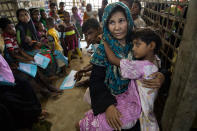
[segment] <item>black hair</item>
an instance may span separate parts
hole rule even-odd
[[[55,23],[54,18],[50,17],[49,16],[46,20],[47,25],[49,25],[53,27],[55,26]]]
[[[28,13],[29,15],[29,11],[23,8],[21,8],[17,10],[16,13],[16,14],[18,20],[20,12],[24,11]]]
[[[107,5],[108,4],[108,0],[104,0],[102,1],[104,5]]]
[[[57,6],[56,3],[50,3],[50,7],[55,6]]]
[[[65,4],[65,2],[60,2],[59,5],[60,6]]]
[[[132,3],[134,4],[134,3],[138,5],[140,12],[141,10],[141,3],[137,0],[136,0]]]
[[[83,23],[82,28],[82,32],[85,33],[91,28],[96,29],[96,30],[100,28],[100,24],[99,24],[98,20],[95,19],[95,18],[91,18],[89,19]]]
[[[7,18],[0,18],[0,27],[3,31],[7,26],[8,25],[13,23]]]
[[[155,42],[156,46],[154,52],[155,53],[157,53],[159,51],[162,44],[161,38],[160,37],[153,29],[147,28],[142,28],[144,29],[139,29],[133,32],[132,36],[132,40],[137,39],[139,39],[146,43],[148,46],[151,42]]]

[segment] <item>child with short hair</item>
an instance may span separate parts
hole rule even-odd
[[[46,22],[48,30],[47,33],[48,45],[53,54],[56,52],[57,53],[58,51],[59,55],[63,55],[63,49],[60,43],[59,35],[56,29],[55,28],[55,21],[52,17],[48,17],[50,18],[47,18]],[[63,68],[63,71],[65,71],[65,67],[66,63],[59,59],[55,59],[57,60],[57,63],[59,68]]]
[[[160,60],[157,55],[162,43],[160,37],[152,30],[148,28],[146,28],[141,30],[137,30],[133,35],[133,55],[135,59],[136,60],[121,59],[116,56],[110,48],[112,48],[106,43],[104,43],[104,45],[107,57],[110,63],[111,63],[119,67],[120,67],[121,76],[126,79],[131,79],[131,84],[133,80],[134,82],[135,80],[139,94],[142,108],[142,113],[141,111],[140,119],[141,131],[148,131],[146,130],[155,131],[159,131],[159,127],[153,110],[154,108],[154,102],[157,96],[158,90],[158,89],[145,88],[140,80],[145,79],[153,79],[149,76],[154,73],[157,72],[161,65]],[[132,87],[132,84],[128,85]]]
[[[46,34],[46,30],[43,24],[41,23],[43,22],[39,22],[34,26],[36,26],[38,38],[41,43],[46,46],[47,46],[48,40]]]
[[[50,7],[49,17],[50,15],[52,18],[53,14],[56,14],[57,12],[57,7],[56,3],[50,3],[49,7]]]
[[[6,49],[5,48],[6,52],[7,53],[9,53],[10,57],[8,59],[12,61],[12,60],[17,59],[24,62],[31,61],[35,60],[32,58],[34,57],[32,57],[27,54],[22,50],[19,47],[17,43],[16,36],[16,31],[14,26],[11,21],[7,18],[1,18],[0,21],[0,28],[2,29],[3,33],[4,41]],[[8,54],[4,54],[7,56]]]
[[[68,46],[67,49],[68,47],[68,59],[69,63],[71,61],[71,57],[73,50],[77,50],[78,56],[79,54],[80,59],[82,59],[82,54],[78,46],[78,41],[80,37],[79,33],[75,25],[71,23],[71,18],[69,12],[64,12],[64,19],[65,29],[64,29],[66,37],[65,36],[65,40]]]
[[[58,10],[58,14],[61,20],[63,21],[64,19],[63,15],[65,4],[65,2],[60,2],[59,5],[60,10]]]

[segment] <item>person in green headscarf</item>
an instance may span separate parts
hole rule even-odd
[[[129,80],[125,79],[122,79],[120,75],[119,68],[110,64],[107,59],[104,47],[101,40],[101,43],[97,49],[91,61],[93,68],[92,73],[90,79],[90,90],[91,102],[92,110],[86,113],[86,117],[79,122],[79,126],[81,131],[90,130],[110,131],[119,129],[129,129],[133,127],[138,119],[140,115],[141,110],[141,106],[139,101],[139,97],[136,88],[128,89],[128,84]],[[121,2],[117,2],[108,5],[104,10],[103,19],[103,41],[107,42],[110,46],[115,54],[120,58],[125,58],[132,59],[130,51],[131,51],[132,45],[129,39],[133,26],[133,21],[129,9],[126,5]],[[106,113],[103,113],[109,108],[111,108],[112,117],[107,119]],[[106,81],[103,83],[99,80]],[[94,80],[94,77],[99,78]]]

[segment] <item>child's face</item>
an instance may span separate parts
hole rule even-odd
[[[88,12],[92,11],[92,8],[90,4],[89,3],[86,7],[86,9]]]
[[[118,12],[113,13],[110,19],[109,20],[108,24],[108,28],[112,35],[112,36],[118,40],[124,40],[126,37],[127,33],[128,23],[126,18],[123,12],[118,11]]]
[[[57,11],[57,7],[55,6],[51,6],[50,8],[51,12],[55,13]]]
[[[32,15],[32,17],[33,21],[37,21],[37,23],[40,19],[40,15],[39,11],[35,11]]]
[[[139,15],[140,11],[139,7],[137,3],[133,3],[132,6],[131,11],[132,15]]]
[[[149,52],[153,51],[150,46],[152,45],[149,44],[148,46],[146,43],[139,39],[134,39],[133,42],[133,47],[132,51],[133,49],[133,54],[136,59],[142,59],[146,57],[148,53],[151,53]]]
[[[44,10],[41,14],[41,16],[43,19],[47,19],[47,14]]]
[[[89,28],[85,34],[84,32],[85,36],[85,39],[87,43],[90,43],[95,44],[101,42],[97,40],[97,38],[100,32],[99,33],[99,29]]]
[[[73,8],[72,11],[73,14],[75,14],[79,11],[78,10],[77,8]]]
[[[64,21],[67,23],[71,22],[70,21],[70,14],[69,13],[65,13],[64,16]]]
[[[26,11],[21,11],[19,14],[19,18],[18,18],[20,22],[27,23],[30,21],[30,16],[28,12]]]
[[[63,4],[59,6],[60,10],[64,10],[65,5]]]
[[[8,34],[12,35],[16,35],[16,31],[14,25],[12,24],[8,24],[5,30]]]
[[[43,24],[41,23],[39,23],[38,28],[39,31],[44,31],[45,29]]]

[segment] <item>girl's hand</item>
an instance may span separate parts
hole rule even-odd
[[[106,114],[106,118],[107,122],[109,125],[110,126],[116,130],[119,130],[120,131],[122,126],[122,122],[120,120],[121,114],[116,108],[114,105],[110,105],[106,110],[105,112]]]
[[[153,74],[148,77],[152,77],[154,79],[145,80],[145,79],[142,81],[143,85],[143,87],[147,88],[151,88],[155,89],[156,88],[160,88],[162,85],[165,79],[164,75],[162,73],[158,72],[157,72]]]

